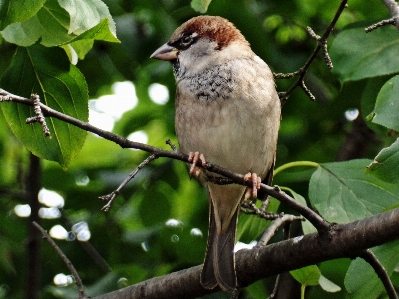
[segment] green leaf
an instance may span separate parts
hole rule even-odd
[[[270,294],[267,291],[264,281],[260,280],[259,280],[255,282],[246,287],[245,290],[248,297],[249,298],[268,298],[266,297]]]
[[[4,29],[4,28],[10,24],[18,22],[23,22],[35,15],[40,9],[47,0],[36,0],[22,1],[8,0],[4,0],[0,2],[0,30]]]
[[[112,16],[109,12],[108,7],[100,0],[87,0],[83,1],[79,0],[58,0],[60,6],[66,10],[70,16],[70,23],[68,33],[74,33],[78,35],[84,32],[93,27],[97,24],[102,20],[106,18],[110,19],[109,28],[115,37],[116,35],[116,28],[115,24],[112,20]]]
[[[191,3],[191,7],[196,11],[200,13],[206,13],[207,10],[209,5],[212,0],[192,0]]]
[[[10,25],[1,32],[6,41],[22,46],[29,46],[33,44],[41,38],[41,44],[48,47],[61,45],[84,39],[101,40],[113,42],[117,42],[115,24],[105,4],[98,0],[89,1],[64,1],[60,0],[60,5],[56,0],[48,0],[45,4],[34,16],[22,23],[14,23]]]
[[[88,120],[88,91],[85,79],[78,69],[74,66],[69,64],[68,58],[63,50],[58,48],[47,48],[39,45],[35,45],[28,48],[18,48],[10,66],[3,75],[0,82],[2,87],[8,91],[21,96],[29,97],[31,93],[38,93],[42,102],[54,109],[84,121]],[[74,156],[79,152],[84,143],[86,136],[86,132],[76,127],[54,118],[45,118],[51,133],[51,138],[44,138],[41,126],[37,123],[29,125],[25,123],[26,118],[34,116],[33,107],[14,103],[1,103],[1,108],[7,122],[18,139],[33,153],[39,157],[58,162],[65,168]]]
[[[64,46],[70,46],[71,49],[75,52],[79,59],[83,60],[86,55],[92,48],[94,44],[94,40],[92,39],[88,39],[86,40],[79,40],[75,42],[73,42]]]
[[[309,188],[309,198],[312,204],[326,220],[331,222],[346,223],[361,219],[381,212],[387,207],[399,202],[399,185],[395,185],[384,182],[375,177],[365,173],[365,166],[372,162],[369,160],[353,160],[345,162],[329,163],[321,164],[311,178]]]
[[[319,269],[316,265],[311,265],[303,268],[290,271],[290,274],[299,282],[303,285],[306,286],[314,286],[319,284],[319,280],[321,275],[321,273]]]
[[[108,42],[121,42],[116,38],[116,34],[112,29],[115,25],[112,19],[104,18],[106,19],[101,20],[97,25],[86,31],[75,38],[72,42],[74,42],[82,40],[100,40]]]
[[[99,24],[80,35],[74,39],[69,43],[65,45],[61,46],[66,52],[72,64],[76,64],[78,58],[83,60],[85,56],[92,48],[95,40],[99,40],[111,42],[120,42],[113,34],[110,30],[109,23],[109,19],[103,19]]]
[[[351,299],[370,298],[377,298],[384,289],[381,281],[378,277],[374,270],[367,262],[360,258],[356,258],[351,264],[346,274],[344,283],[347,290],[351,295]],[[385,268],[389,276],[391,276],[393,271],[399,260],[399,249],[398,251],[399,241],[394,241],[371,249],[379,261]]]
[[[399,131],[399,100],[398,96],[399,92],[399,75],[392,78],[385,83],[378,94],[373,112],[367,118],[372,120],[372,122],[385,126],[385,127]]]
[[[69,21],[69,14],[54,0],[50,0],[45,3],[38,13],[26,21],[21,23],[14,23],[5,28],[2,32],[4,39],[10,43],[14,43],[20,46],[29,46],[33,44],[41,37],[41,44],[49,47],[66,43],[76,37],[76,35],[68,35]]]
[[[341,288],[337,285],[322,275],[320,275],[319,282],[320,285],[323,289],[324,290],[328,292],[334,293],[335,292],[341,291]]]
[[[385,148],[381,150],[375,158],[373,162],[368,166],[366,172],[374,175],[378,178],[384,181],[395,184],[395,183],[399,183],[399,138],[389,147]]]
[[[334,65],[333,72],[337,73],[341,81],[359,80],[365,78],[375,77],[390,74],[394,74],[399,72],[399,65],[397,58],[399,43],[399,35],[397,29],[393,26],[388,26],[382,27],[369,33],[365,33],[364,26],[357,28],[347,29],[338,34],[333,43],[329,52]]]

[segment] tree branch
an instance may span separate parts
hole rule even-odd
[[[327,48],[327,40],[335,25],[339,17],[347,5],[347,0],[341,0],[340,6],[338,8],[332,20],[325,31],[321,37],[315,34],[312,29],[308,27],[308,31],[312,38],[316,39],[318,42],[313,52],[305,64],[298,71],[285,76],[282,74],[275,74],[275,78],[288,78],[298,76],[296,81],[287,91],[283,93],[279,93],[282,105],[284,105],[287,100],[296,87],[300,86],[305,92],[311,100],[315,100],[315,98],[310,91],[306,86],[304,82],[304,78],[309,68],[319,51],[323,48],[324,57],[329,68],[332,68],[332,64],[331,60],[328,55]]]
[[[84,299],[88,298],[85,294],[83,284],[75,268],[71,262],[62,251],[51,238],[47,233],[37,222],[33,222],[32,224],[40,231],[44,239],[46,239],[62,259],[70,271],[74,278],[78,289],[78,293],[79,293],[78,299]]]
[[[387,294],[390,299],[396,299],[398,298],[393,285],[386,270],[383,265],[382,265],[374,254],[373,252],[368,249],[367,249],[359,256],[362,258],[373,267],[374,270],[377,274],[379,278],[382,282],[386,290]]]
[[[399,239],[398,229],[399,225],[399,208],[387,212],[347,224],[336,224],[336,234],[330,238],[326,238],[316,233],[298,237],[251,250],[241,250],[236,253],[236,269],[240,287],[244,287],[260,279],[329,260],[340,258],[352,258],[362,255],[365,249],[380,245],[394,240]],[[124,298],[126,299],[141,298],[151,299],[162,298],[167,299],[194,298],[218,291],[220,289],[208,290],[203,288],[200,283],[200,273],[203,266],[199,265],[194,267],[158,277],[106,294],[93,298],[97,299]]]
[[[368,33],[380,27],[390,24],[394,25],[399,31],[399,7],[398,3],[394,0],[382,0],[388,9],[390,13],[391,17],[390,19],[383,20],[370,26],[366,28],[365,27],[365,32]]]
[[[399,7],[398,3],[394,0],[383,0],[384,3],[388,9],[391,15],[394,20],[396,28],[399,30]]]
[[[105,131],[90,124],[59,112],[51,108],[40,102],[39,106],[45,116],[53,117],[71,124],[82,129],[98,135],[119,145],[123,148],[133,148],[145,151],[157,157],[164,157],[182,161],[188,162],[188,155],[176,150],[169,151],[161,149],[142,143],[132,141],[111,132]],[[278,186],[273,187],[261,184],[259,189],[279,200],[302,215],[312,223],[320,233],[328,233],[332,230],[330,224],[319,215],[309,208],[301,204],[281,190]],[[235,173],[218,165],[207,162],[204,167],[200,160],[196,165],[204,168],[209,171],[223,176],[229,179],[236,184],[252,187],[252,179],[244,180],[244,175]],[[10,101],[22,104],[33,106],[33,101],[10,93],[0,88],[0,101]]]
[[[42,241],[38,232],[31,222],[40,223],[41,220],[39,214],[40,204],[38,200],[38,196],[40,189],[42,186],[42,171],[40,158],[30,153],[30,163],[26,179],[25,201],[30,205],[31,209],[28,225],[28,236],[26,244],[28,261],[27,262],[27,274],[28,272],[26,283],[26,298],[36,299],[39,298],[40,283],[42,274],[41,267],[42,262],[41,257],[41,245]]]
[[[129,175],[121,184],[119,187],[110,194],[102,196],[98,198],[104,201],[107,201],[106,205],[101,209],[106,212],[109,211],[113,201],[120,192],[128,183],[131,180],[135,177],[140,170],[149,164],[149,163],[158,158],[156,154],[153,154],[146,159],[131,173]]]

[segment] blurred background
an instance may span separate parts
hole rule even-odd
[[[160,275],[201,264],[205,254],[208,220],[208,204],[205,190],[196,180],[189,180],[185,163],[162,158],[158,159],[142,170],[115,200],[109,212],[101,211],[104,203],[97,197],[111,193],[149,154],[136,150],[125,149],[90,133],[82,150],[65,171],[56,162],[40,161],[42,184],[39,196],[39,204],[34,206],[26,201],[27,177],[31,159],[29,153],[12,134],[4,120],[0,117],[0,197],[2,205],[0,212],[0,298],[24,298],[28,285],[35,283],[28,277],[29,259],[26,249],[30,243],[28,229],[32,213],[38,213],[40,222],[74,264],[91,296],[98,295]],[[90,98],[90,123],[133,140],[169,150],[165,140],[170,139],[177,145],[174,129],[174,104],[175,82],[170,64],[148,58],[156,49],[167,41],[172,33],[181,23],[199,14],[191,8],[189,1],[170,0],[124,1],[105,0],[115,21],[120,44],[96,42],[94,48],[77,66],[83,73],[88,83]],[[373,158],[383,146],[392,143],[392,138],[379,128],[370,128],[363,120],[365,106],[361,107],[360,100],[366,80],[341,84],[334,72],[329,70],[319,54],[307,74],[306,83],[318,101],[312,102],[301,89],[297,88],[283,108],[277,155],[276,167],[295,161],[332,162],[364,157]],[[340,1],[322,0],[259,1],[251,0],[213,0],[206,14],[224,16],[238,27],[250,43],[254,52],[269,64],[275,73],[295,72],[304,64],[316,46],[316,42],[307,36],[306,27],[310,26],[317,34],[322,35],[335,13]],[[39,298],[76,298],[76,290],[67,268],[49,245],[43,241],[36,259],[40,270]],[[330,47],[336,34],[345,27],[358,22],[364,22],[365,27],[390,16],[381,1],[352,0],[341,16],[329,40]],[[275,178],[274,184],[288,186],[306,198],[309,178],[314,169],[301,169],[279,173]],[[269,223],[254,216],[240,215],[238,236],[243,243],[247,244],[256,239]],[[241,294],[241,298],[264,298],[272,286],[272,280],[255,283]],[[2,71],[9,64],[15,49],[14,45],[3,43],[0,47]],[[286,91],[294,80],[277,80],[277,91]],[[385,80],[376,78],[369,90],[377,92]],[[284,207],[274,203],[274,210],[291,212]],[[225,294],[216,294],[208,298],[224,298]],[[282,237],[278,233],[274,240]],[[341,277],[334,281],[339,284]]]

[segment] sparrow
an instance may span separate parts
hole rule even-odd
[[[228,291],[235,289],[238,285],[236,274],[234,249],[237,220],[241,202],[252,196],[256,199],[261,180],[270,185],[273,172],[278,132],[280,124],[281,107],[272,72],[266,63],[252,51],[250,45],[240,31],[229,20],[216,16],[198,16],[187,21],[177,28],[168,41],[152,54],[151,58],[172,62],[177,87],[175,102],[175,128],[181,152],[189,153],[189,160],[192,164],[189,175],[195,175],[207,187],[209,200],[209,226],[207,250],[200,280],[203,287],[212,289],[218,286],[223,290]],[[220,185],[215,178],[217,176],[195,166],[199,160],[205,166],[205,156],[208,161],[240,174],[246,174],[244,180],[251,178],[254,186],[246,191],[246,187],[238,184]]]

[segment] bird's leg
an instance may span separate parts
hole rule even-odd
[[[200,152],[191,152],[190,151],[188,160],[191,164],[190,171],[189,169],[190,179],[193,175],[197,178],[199,177],[201,172],[201,168],[200,167],[196,165],[199,160],[201,161],[201,165],[203,166],[207,163],[206,162],[204,155],[199,153]]]
[[[253,184],[252,187],[247,187],[244,198],[244,200],[247,200],[252,197],[256,199],[257,197],[257,190],[261,189],[260,188],[261,180],[260,176],[259,178],[256,173],[246,173],[248,174],[244,175],[244,182],[247,182],[249,178],[250,179],[251,179]]]

